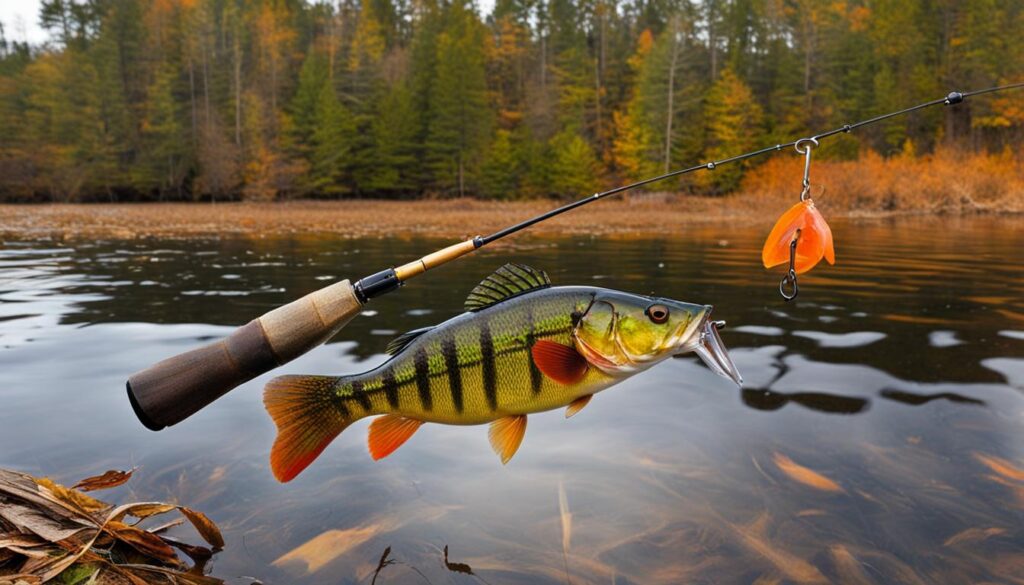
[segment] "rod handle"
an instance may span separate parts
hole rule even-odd
[[[314,292],[288,304],[273,310],[239,328],[223,339],[164,360],[131,376],[127,382],[128,396],[133,408],[143,425],[152,430],[159,430],[182,421],[241,384],[288,362],[330,339],[363,308],[349,281],[344,280]]]

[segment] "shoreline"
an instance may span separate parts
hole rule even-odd
[[[48,237],[62,239],[104,238],[125,239],[152,237],[273,236],[296,234],[330,233],[342,237],[413,237],[463,238],[491,232],[565,204],[556,200],[498,201],[466,199],[402,201],[374,200],[198,203],[0,204],[0,237],[24,239]],[[726,222],[742,225],[770,225],[793,201],[745,197],[696,197],[650,194],[603,201],[527,228],[532,235],[658,236],[671,234],[682,226]],[[872,210],[868,211],[830,210],[827,204],[819,205],[828,220],[870,221],[904,217],[1022,217],[1017,210],[951,209]]]

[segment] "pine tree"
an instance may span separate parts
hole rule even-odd
[[[135,178],[137,184],[153,187],[160,195],[161,200],[168,191],[175,191],[180,196],[183,181],[187,167],[187,136],[180,118],[179,105],[174,98],[174,84],[177,79],[177,73],[165,65],[157,74],[149,89],[142,129],[143,155],[137,166],[138,171]]]
[[[312,48],[304,61],[300,71],[296,90],[289,107],[291,119],[291,130],[294,142],[301,154],[307,149],[318,123],[316,111],[322,90],[329,78],[328,62],[324,55]]]
[[[309,173],[310,186],[317,194],[332,195],[342,194],[350,191],[349,180],[351,146],[355,131],[355,126],[352,114],[340,103],[334,90],[328,84],[324,84],[318,97],[315,111],[316,125],[312,139],[311,167]]]
[[[704,159],[710,161],[720,160],[756,148],[761,130],[763,113],[749,88],[731,69],[726,68],[709,90],[705,102],[703,116],[705,123],[705,144]],[[746,167],[742,163],[721,166],[712,172],[699,175],[701,179],[700,185],[711,188],[716,193],[729,192],[737,186]]]
[[[372,161],[367,173],[357,184],[361,190],[376,194],[404,194],[416,192],[418,185],[416,179],[415,137],[418,118],[413,108],[413,101],[409,91],[400,84],[383,92],[383,96],[375,102],[376,106],[370,130]]]
[[[591,193],[597,188],[598,183],[596,178],[598,169],[598,163],[592,147],[589,143],[580,136],[570,131],[563,131],[554,137],[551,142],[551,188],[554,193],[560,196],[579,196]]]
[[[485,32],[482,25],[468,6],[458,1],[449,6],[445,15],[446,27],[438,37],[437,54],[437,72],[430,89],[430,111],[426,158],[434,173],[436,187],[444,192],[466,195],[474,185],[481,151],[488,137],[491,120],[487,99],[484,45]]]
[[[481,193],[489,198],[506,199],[516,198],[517,193],[517,186],[518,170],[516,166],[516,158],[511,139],[511,132],[503,129],[498,129],[487,151],[487,158],[484,162],[481,175]]]

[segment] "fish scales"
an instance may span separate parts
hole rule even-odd
[[[572,313],[586,307],[590,300],[588,295],[555,290],[538,292],[536,297],[520,297],[463,318],[476,315],[477,319],[456,318],[419,336],[399,355],[370,372],[341,381],[336,395],[346,409],[354,399],[354,386],[366,395],[372,407],[363,414],[398,413],[432,422],[451,424],[479,424],[507,414],[523,414],[560,406],[576,397],[579,388],[607,376],[595,375],[577,385],[567,386],[543,379],[528,351],[537,340],[545,339],[561,343],[571,343]]]

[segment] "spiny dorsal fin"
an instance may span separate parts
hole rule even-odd
[[[475,287],[466,300],[464,307],[468,311],[478,311],[513,297],[535,290],[549,287],[551,283],[547,275],[544,271],[520,264],[514,263],[508,263],[501,267]]]
[[[391,341],[386,348],[386,353],[390,355],[396,355],[406,348],[410,343],[421,335],[434,328],[434,326],[431,326],[409,331],[400,335]]]

